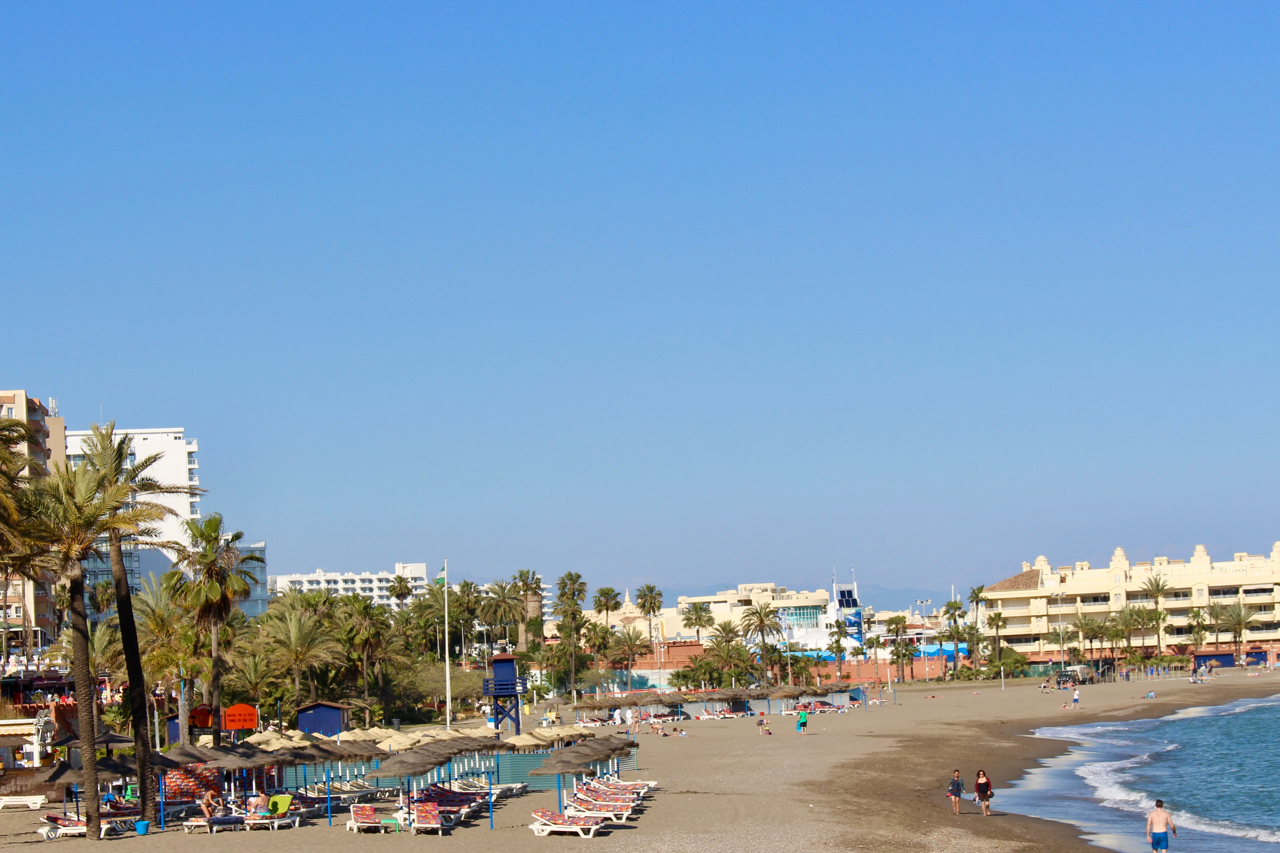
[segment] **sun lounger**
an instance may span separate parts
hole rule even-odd
[[[633,814],[631,805],[615,804],[598,804],[584,797],[578,796],[571,799],[564,804],[565,814],[573,816],[584,817],[601,818],[611,823],[624,823]]]
[[[351,805],[351,811],[352,817],[346,822],[346,829],[358,834],[362,830],[367,830],[371,829],[380,832],[385,832],[389,828],[378,818],[375,807],[371,805]]]
[[[418,803],[413,806],[410,824],[411,833],[436,831],[443,836],[446,823],[442,817],[437,806],[433,803]]]
[[[224,816],[215,816],[210,818],[200,817],[185,821],[182,825],[185,835],[193,832],[206,831],[210,834],[215,834],[219,831],[244,829],[246,818],[242,815],[226,815]]]
[[[576,834],[584,838],[593,838],[598,830],[606,823],[605,819],[590,817],[576,817],[558,813],[545,809],[539,809],[532,812],[535,822],[529,826],[536,836],[543,837],[547,836],[554,832]]]
[[[25,807],[31,810],[36,810],[47,803],[47,798],[43,795],[26,796],[22,795],[0,797],[0,809],[10,806],[14,806]]]

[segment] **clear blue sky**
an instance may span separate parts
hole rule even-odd
[[[658,583],[671,595],[760,579],[811,589],[856,560],[860,579],[881,589],[937,590],[1002,578],[1043,552],[1055,563],[1105,560],[1117,544],[1137,558],[1268,549],[1280,536],[1277,506],[1280,8],[1274,4],[308,4],[11,4],[0,32],[0,261],[7,303],[5,385],[56,397],[73,428],[107,416],[126,426],[183,426],[200,441],[206,509],[269,544],[272,570],[355,569],[450,557],[452,574],[484,580],[522,568],[581,572],[592,585]]]

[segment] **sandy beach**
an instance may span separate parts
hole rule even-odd
[[[1177,680],[1085,686],[1080,711],[1062,710],[1067,693],[1041,694],[1034,683],[1011,684],[1002,692],[999,684],[911,684],[898,691],[898,704],[812,719],[807,737],[795,734],[793,717],[772,716],[773,737],[758,736],[754,720],[692,722],[689,738],[638,735],[640,778],[657,780],[661,786],[639,818],[626,827],[614,827],[590,842],[573,837],[536,838],[526,827],[533,808],[555,807],[555,793],[536,793],[503,801],[495,812],[492,833],[485,818],[455,830],[449,836],[355,835],[342,830],[345,814],[330,827],[321,819],[295,830],[186,836],[174,829],[147,837],[127,836],[106,841],[120,853],[156,848],[193,850],[233,844],[237,850],[293,853],[335,843],[355,850],[414,844],[478,851],[495,843],[505,850],[529,851],[577,845],[643,851],[820,849],[902,851],[1008,851],[1092,849],[1066,825],[1000,813],[998,792],[992,818],[983,818],[970,800],[958,818],[942,793],[951,770],[958,767],[970,785],[977,768],[984,768],[1000,788],[1040,758],[1063,751],[1067,744],[1028,736],[1030,730],[1044,725],[1158,717],[1176,709],[1280,692],[1280,676],[1236,673],[1200,686]],[[8,810],[0,815],[0,846],[39,844],[77,845],[81,840],[42,841],[34,832],[41,812]],[[1158,699],[1142,699],[1153,688]]]

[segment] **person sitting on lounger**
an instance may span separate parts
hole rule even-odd
[[[251,799],[248,804],[248,812],[266,815],[271,814],[270,805],[270,799],[265,792],[259,792],[256,796]]]
[[[221,798],[216,795],[214,791],[210,788],[205,794],[201,801],[200,806],[206,818],[210,818],[225,813],[225,807]]]

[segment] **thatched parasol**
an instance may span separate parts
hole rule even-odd
[[[221,757],[221,754],[199,747],[180,744],[169,749],[164,755],[179,765],[185,765],[199,763],[206,763]]]
[[[592,775],[596,772],[595,768],[570,759],[566,760],[556,755],[551,755],[539,767],[531,769],[527,774],[533,776],[570,775]]]

